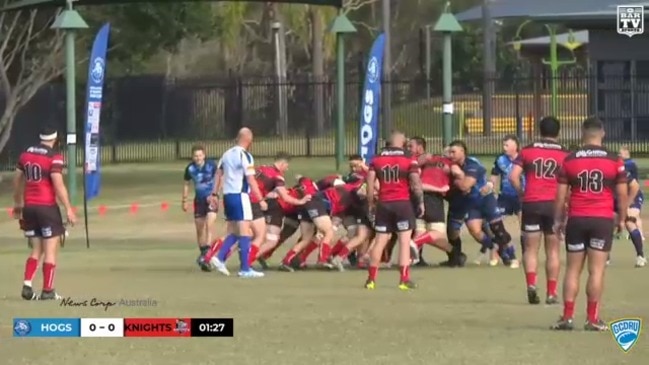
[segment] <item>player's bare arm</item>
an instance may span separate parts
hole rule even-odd
[[[509,177],[510,182],[515,190],[517,191],[519,195],[523,195],[523,190],[521,180],[522,182],[521,178],[523,171],[522,167],[516,164],[512,166],[512,168]]]
[[[25,179],[23,171],[19,169],[16,169],[13,179],[13,202],[14,200],[13,215],[14,219],[19,219],[21,218],[23,203],[23,194]]]
[[[475,186],[477,182],[476,178],[470,175],[464,174],[464,177],[461,179],[458,178],[457,185],[458,188],[463,191],[468,191]]]
[[[554,225],[556,234],[560,236],[563,232],[565,224],[565,220],[568,195],[569,193],[569,187],[567,183],[559,183],[557,189],[554,210],[555,223]]]
[[[285,186],[281,186],[274,188],[276,193],[281,199],[289,204],[293,205],[298,206],[302,205],[311,200],[311,196],[307,195],[300,199],[298,199],[292,196],[288,193],[288,188],[287,190]]]
[[[628,199],[629,201],[633,201],[636,197],[640,191],[640,186],[637,180],[635,179],[634,179],[629,182],[628,187]]]
[[[53,171],[51,174],[51,179],[57,198],[65,208],[67,217],[70,224],[73,225],[76,223],[76,215],[71,204],[69,199],[69,195],[66,187],[64,181],[62,173]]]
[[[254,174],[246,176],[246,179],[250,187],[251,191],[253,195],[259,198],[261,207],[262,207],[262,210],[265,210],[264,207],[266,204],[264,200],[265,197],[261,194],[261,191],[257,183],[257,181]]]
[[[622,226],[627,218],[627,209],[629,206],[629,193],[628,195],[629,188],[627,183],[618,181],[615,187],[616,191],[618,214],[619,221]]]
[[[418,172],[411,172],[409,175],[409,180],[410,190],[412,194],[418,202],[419,208],[418,215],[423,217],[425,207],[424,206],[424,199],[421,178]]]
[[[190,181],[186,180],[183,183],[183,187],[181,203],[183,211],[187,211],[189,206],[188,203],[188,198],[190,186]]]
[[[375,203],[375,195],[376,185],[375,187],[376,179],[376,172],[373,170],[369,170],[368,173],[366,180],[367,184],[367,196],[366,196],[368,204],[371,210],[372,208],[373,210]]]

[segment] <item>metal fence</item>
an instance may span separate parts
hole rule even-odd
[[[254,153],[258,156],[270,156],[281,150],[297,156],[333,156],[336,101],[336,91],[333,79],[320,80],[304,77],[279,82],[272,78],[244,78],[231,76],[223,79],[168,80],[160,76],[144,76],[109,80],[106,87],[102,115],[102,162],[107,163],[146,161],[162,161],[188,158],[193,144],[200,143],[205,145],[210,155],[218,155],[230,144],[237,130],[243,126],[250,126],[255,133]],[[607,141],[613,148],[621,144],[629,144],[635,153],[649,154],[649,79],[631,75],[589,75],[572,73],[557,79],[556,114],[563,124],[562,138],[566,144],[579,143],[579,123],[589,115],[598,115],[607,124]],[[533,138],[538,117],[553,114],[553,99],[549,92],[551,79],[541,76],[502,75],[491,79],[488,86],[493,89],[492,106],[493,114],[489,119],[483,116],[483,100],[481,90],[464,90],[461,85],[454,90],[455,113],[453,124],[453,137],[467,140],[471,154],[480,155],[496,154],[500,149],[500,139],[506,134],[516,133],[524,142]],[[392,126],[411,135],[425,136],[434,148],[442,148],[441,80],[414,79],[394,80],[387,86],[392,88]],[[43,123],[58,125],[63,132],[65,125],[64,85],[56,83],[45,86],[17,116],[10,141],[0,155],[0,166],[11,167],[20,151],[35,141],[36,131]],[[346,134],[345,153],[356,153],[361,89],[362,81],[350,76],[345,86]],[[77,131],[83,131],[83,95],[79,95]],[[83,141],[83,133],[79,133],[78,140]]]

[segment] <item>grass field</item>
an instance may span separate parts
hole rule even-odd
[[[570,364],[646,364],[649,357],[649,337],[646,330],[628,355],[620,351],[609,333],[555,333],[546,329],[559,315],[562,308],[527,305],[522,270],[470,266],[464,269],[416,269],[412,277],[421,285],[417,291],[404,292],[397,290],[398,272],[381,271],[377,290],[369,292],[362,289],[366,272],[301,272],[290,274],[271,271],[265,279],[248,281],[200,272],[193,263],[197,253],[193,239],[192,217],[179,209],[182,162],[167,164],[106,166],[102,194],[89,208],[92,249],[86,250],[82,224],[73,229],[62,253],[56,279],[59,292],[78,300],[94,298],[109,300],[154,298],[159,304],[155,307],[115,307],[110,309],[61,307],[53,302],[26,302],[18,298],[27,249],[16,223],[3,214],[0,218],[0,335],[0,363],[9,365],[90,364],[103,365],[296,364],[497,364],[501,365]],[[13,317],[234,317],[236,337],[207,339],[45,339],[11,338]],[[649,272],[633,268],[632,244],[619,240],[614,249],[602,312],[606,320],[630,316],[649,319]],[[295,160],[291,172],[321,176],[331,171],[332,160]],[[6,179],[1,185],[0,206],[9,207],[10,187]],[[583,289],[578,302],[578,323],[585,318]],[[427,247],[426,258],[432,262],[443,260],[439,253]],[[474,254],[479,247],[467,238],[465,245],[467,253]],[[135,201],[142,206],[136,215],[129,214],[129,205]],[[104,217],[97,214],[98,204],[110,206]],[[511,220],[508,225],[516,241],[520,235]],[[171,203],[170,211],[162,212],[159,206],[164,201]],[[34,284],[40,288],[40,271]]]

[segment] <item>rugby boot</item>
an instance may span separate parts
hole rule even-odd
[[[375,282],[372,280],[368,279],[365,283],[364,287],[369,290],[371,290],[375,289]]]
[[[420,260],[419,250],[417,245],[411,240],[409,244],[410,248],[410,251],[411,265],[416,265]]]
[[[647,260],[645,257],[641,256],[637,256],[635,266],[636,268],[640,268],[646,266],[647,262]]]
[[[574,319],[570,318],[565,319],[562,317],[554,324],[550,327],[550,329],[560,331],[572,331],[574,328],[573,320]]]
[[[197,258],[196,262],[200,269],[204,272],[210,272],[213,270],[212,269],[209,263],[204,260],[204,256],[202,255]]]
[[[336,256],[332,258],[331,263],[338,271],[343,272],[345,271],[343,263],[343,259],[338,256]]]
[[[293,272],[295,271],[293,267],[289,265],[282,263],[278,268],[279,271],[288,272]]]
[[[330,262],[324,261],[322,262],[318,262],[317,264],[318,268],[323,269],[329,270],[334,269],[334,264],[333,266]]]
[[[38,300],[61,300],[62,298],[61,296],[57,294],[55,290],[51,289],[53,290],[46,291],[42,291],[38,298]]]
[[[483,253],[481,249],[478,254],[472,261],[473,264],[477,265],[481,265],[486,261],[488,256],[486,251],[484,252]]]
[[[267,262],[264,258],[259,258],[257,261],[263,270],[268,270],[269,268],[269,266]]]
[[[559,300],[557,296],[553,295],[548,295],[546,298],[545,304],[548,305],[552,305],[559,304]]]
[[[512,259],[509,265],[509,267],[513,269],[517,269],[520,268],[520,262],[516,259]]]
[[[593,331],[597,332],[608,331],[609,329],[608,324],[603,321],[599,318],[598,320],[594,322],[586,321],[584,328],[585,331]]]
[[[266,276],[263,272],[259,272],[250,268],[251,269],[249,269],[245,271],[239,271],[237,275],[241,278],[262,278]]]
[[[230,274],[225,264],[221,261],[215,256],[210,260],[210,264],[220,273],[226,276],[229,276]]]
[[[527,289],[528,304],[534,304],[532,305],[540,304],[541,302],[540,298],[537,293],[536,287],[530,286]]]
[[[358,256],[356,252],[355,251],[350,253],[349,254],[347,257],[348,262],[349,261],[350,266],[354,267],[358,265],[359,263]]]
[[[23,285],[21,292],[21,297],[25,300],[38,300],[38,295],[34,292],[32,287],[27,285]]]
[[[410,280],[407,281],[399,283],[398,287],[399,289],[404,291],[414,289],[418,288],[417,287],[416,283]]]

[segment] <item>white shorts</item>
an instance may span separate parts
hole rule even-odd
[[[253,217],[251,204],[249,195],[245,193],[238,193],[236,194],[225,194],[223,197],[224,214],[225,214],[226,221],[252,221]]]

